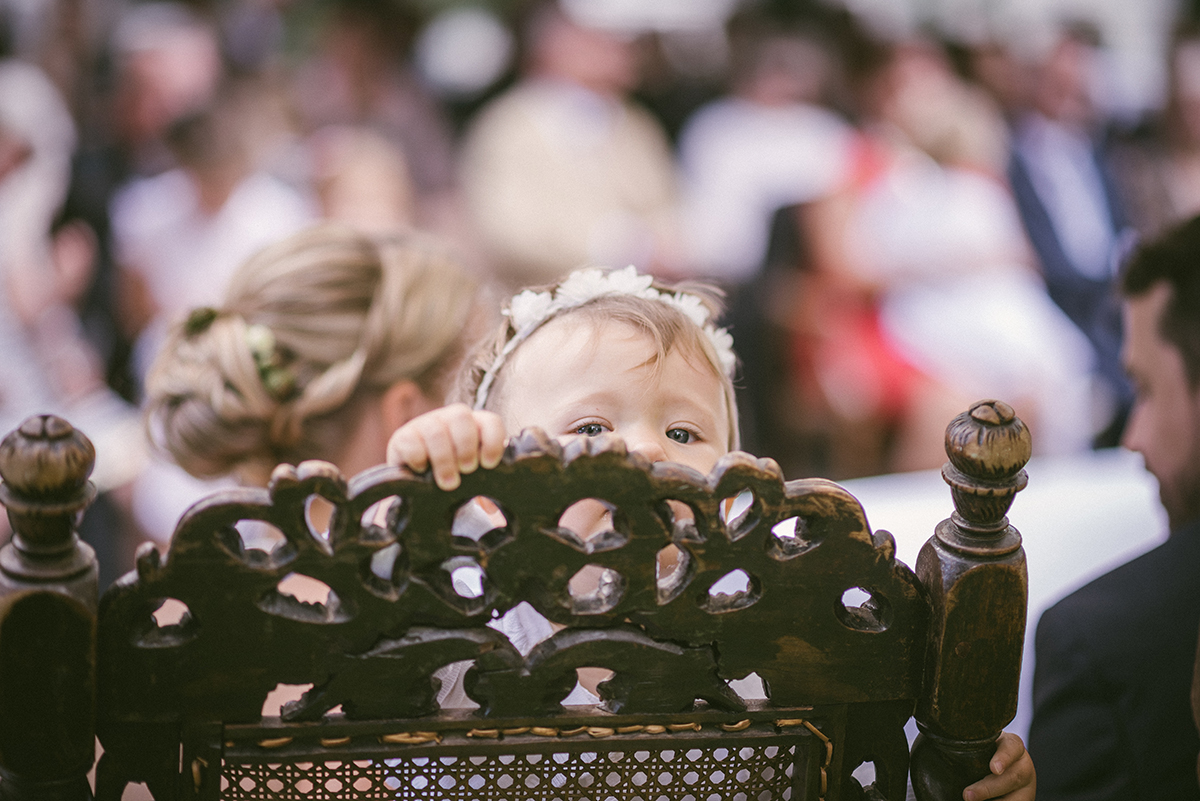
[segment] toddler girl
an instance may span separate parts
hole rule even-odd
[[[721,455],[738,446],[737,418],[731,377],[735,360],[730,335],[710,323],[718,309],[715,296],[703,290],[672,291],[629,269],[608,273],[593,269],[575,272],[551,291],[525,290],[511,301],[500,334],[470,365],[458,394],[470,402],[451,405],[415,419],[392,435],[387,459],[421,471],[431,466],[436,483],[445,490],[459,486],[459,474],[498,464],[507,434],[535,425],[556,436],[617,434],[629,447],[654,461],[673,460],[707,473]]]
[[[514,297],[505,313],[507,319],[496,338],[470,365],[458,393],[471,404],[458,403],[420,415],[396,431],[388,442],[388,462],[429,471],[442,489],[457,488],[461,474],[499,464],[508,434],[534,425],[557,437],[617,435],[629,449],[653,461],[673,461],[708,474],[720,456],[738,447],[738,432],[732,378],[735,362],[730,335],[713,322],[720,309],[714,293],[702,287],[668,287],[630,268],[618,271],[581,270],[546,291],[527,290]],[[965,790],[966,801],[994,797],[1033,799],[1033,766],[1019,737],[1004,733],[991,763],[993,774]],[[596,508],[588,521],[563,522],[576,531],[597,531],[607,510]]]

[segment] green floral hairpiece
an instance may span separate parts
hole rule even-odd
[[[192,309],[188,315],[184,323],[184,331],[186,336],[191,337],[196,336],[207,330],[219,315],[219,311],[213,307],[205,306]]]
[[[254,324],[247,327],[245,335],[246,343],[251,353],[264,387],[271,396],[279,401],[286,401],[296,394],[296,380],[294,374],[283,363],[283,359],[277,347],[275,336],[268,326],[261,324]]]

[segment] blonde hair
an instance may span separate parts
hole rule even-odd
[[[240,470],[256,470],[261,476],[279,463],[333,457],[355,419],[356,401],[410,379],[427,395],[440,401],[449,378],[464,356],[478,303],[478,285],[442,244],[417,233],[372,238],[341,226],[327,224],[310,229],[260,251],[233,276],[223,308],[197,310],[176,326],[147,376],[147,414],[153,440],[189,472],[199,476],[214,476]]]
[[[663,301],[631,294],[606,294],[552,314],[543,322],[577,314],[592,322],[621,322],[648,336],[656,350],[650,361],[658,370],[668,355],[677,348],[688,358],[697,360],[721,381],[730,435],[726,447],[735,451],[740,445],[737,404],[732,377],[724,367],[710,335],[679,308]],[[476,399],[485,375],[493,369],[509,341],[517,334],[510,318],[506,318],[493,337],[484,341],[467,363],[452,394],[453,399],[472,405]],[[654,280],[650,286],[662,293],[682,293],[698,298],[712,320],[719,318],[723,308],[721,291],[711,285],[695,282],[683,282],[673,285]],[[492,391],[488,392],[484,408],[494,411],[510,359],[500,364]],[[540,290],[553,292],[558,285],[551,285]]]

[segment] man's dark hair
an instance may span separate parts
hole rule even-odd
[[[1190,384],[1193,388],[1200,384],[1200,215],[1170,229],[1158,238],[1139,247],[1125,265],[1121,286],[1125,297],[1139,297],[1160,282],[1165,282],[1171,287],[1171,295],[1159,322],[1159,331],[1164,340],[1176,346],[1182,355]]]

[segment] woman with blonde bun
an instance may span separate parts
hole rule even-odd
[[[409,419],[441,404],[481,318],[478,285],[443,243],[417,232],[370,237],[346,227],[326,224],[302,232],[257,253],[235,273],[222,308],[198,308],[175,326],[147,376],[147,412],[152,439],[189,473],[198,477],[234,476],[244,484],[264,485],[276,464],[320,458],[334,463],[348,476],[383,461],[388,434]]]
[[[221,308],[198,308],[176,323],[148,374],[146,410],[151,441],[193,477],[233,479],[242,484],[265,486],[275,465],[319,458],[334,463],[346,477],[383,462],[389,434],[410,419],[441,405],[476,334],[492,326],[478,284],[445,244],[427,235],[411,232],[374,236],[335,224],[326,224],[298,233],[257,253],[238,268]],[[186,506],[215,489],[160,464],[145,473],[140,493],[135,485],[134,512],[148,535],[163,542]],[[303,601],[324,602],[327,586],[295,574],[279,586]],[[299,696],[293,688],[267,697],[262,714],[277,715],[280,705]],[[328,523],[328,504],[309,507],[310,520],[319,527]],[[247,529],[241,536],[255,538],[264,533]]]

